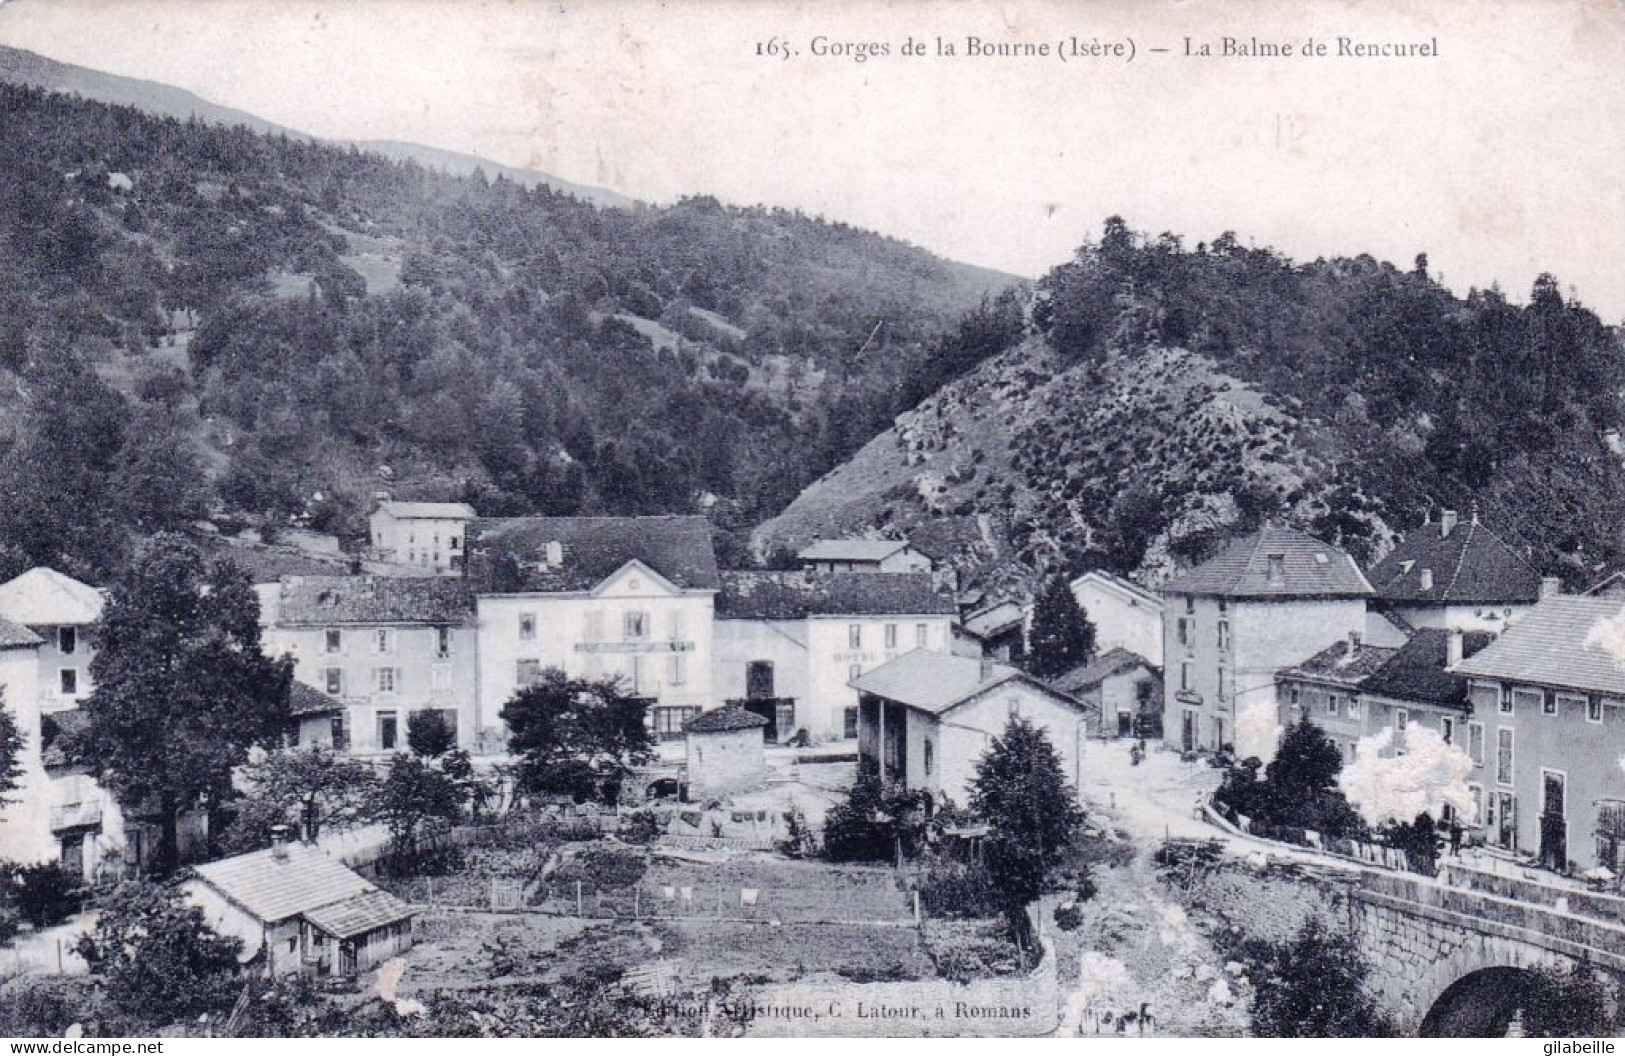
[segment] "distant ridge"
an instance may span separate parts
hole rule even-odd
[[[422,166],[461,176],[481,168],[490,179],[500,175],[525,186],[544,185],[600,206],[628,208],[637,204],[635,199],[604,188],[574,183],[544,172],[508,166],[473,155],[413,143],[385,140],[323,140],[304,132],[276,124],[247,112],[214,103],[185,90],[153,81],[110,74],[54,60],[28,51],[0,45],[0,80],[65,93],[108,104],[130,106],[149,113],[184,120],[193,117],[212,124],[246,127],[256,132],[281,135],[305,141],[348,145],[398,161],[411,160]]]

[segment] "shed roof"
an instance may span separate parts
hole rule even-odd
[[[1331,645],[1298,664],[1280,671],[1277,678],[1295,678],[1336,683],[1352,687],[1358,687],[1400,651],[1395,648],[1362,644],[1351,656],[1349,640],[1342,640]]]
[[[765,727],[769,724],[767,719],[735,704],[703,712],[685,724],[684,731],[690,733],[711,733],[732,732]]]
[[[193,866],[197,878],[212,887],[265,923],[277,922],[380,889],[315,846],[295,843]]]
[[[716,590],[720,583],[709,523],[702,515],[640,517],[528,517],[476,520],[469,529],[470,575],[479,590],[487,592],[578,592],[594,588],[634,559],[681,589]],[[557,542],[559,563],[549,564],[547,550]],[[503,554],[514,559],[516,567],[505,571],[500,566]]]
[[[0,617],[28,626],[79,626],[91,624],[100,618],[105,601],[102,591],[48,567],[40,566],[27,571],[0,586]]]
[[[1024,623],[1026,614],[1025,609],[1018,603],[1011,601],[1004,601],[967,616],[963,623],[964,630],[971,634],[984,638],[996,636]]]
[[[290,686],[290,715],[296,717],[336,713],[345,710],[345,706],[342,702],[303,682],[296,680]]]
[[[4,619],[0,619],[0,648],[30,648],[43,644],[43,639],[23,625]]]
[[[720,573],[721,588],[715,604],[718,619],[798,619],[810,616],[839,615],[954,615],[958,610],[953,600],[938,593],[930,573],[903,573],[882,575],[850,572],[823,573],[813,572],[733,571]]]
[[[443,520],[448,519],[473,520],[476,516],[476,511],[469,504],[458,502],[423,502],[386,500],[379,503],[378,509],[400,519],[430,519]]]
[[[1467,709],[1467,679],[1447,670],[1449,630],[1427,627],[1417,631],[1412,638],[1362,684],[1362,692],[1403,700],[1409,700]],[[1473,657],[1495,639],[1491,632],[1478,631],[1463,633],[1463,655]]]
[[[805,561],[845,561],[878,562],[909,547],[908,540],[862,539],[843,539],[829,540],[819,539],[802,550],[798,556]]]
[[[1229,545],[1219,555],[1171,579],[1162,589],[1164,593],[1259,599],[1306,597],[1367,597],[1373,589],[1348,553],[1297,530],[1280,526],[1268,526]],[[1271,578],[1272,558],[1280,557],[1280,577]]]
[[[1110,677],[1140,667],[1155,673],[1156,669],[1145,657],[1121,647],[1113,647],[1087,663],[1078,666],[1051,680],[1049,685],[1066,693],[1073,694],[1094,688]]]
[[[306,920],[323,931],[340,939],[350,939],[401,921],[411,919],[415,914],[413,907],[380,888],[368,892],[357,894],[303,913]]]
[[[1625,696],[1625,602],[1618,598],[1562,595],[1541,600],[1484,649],[1455,667],[1456,674],[1515,682],[1523,682]]]
[[[473,596],[463,580],[444,577],[407,578],[384,576],[291,576],[281,579],[278,624],[284,626],[326,626],[352,624],[420,623],[438,625],[461,624],[473,618]]]

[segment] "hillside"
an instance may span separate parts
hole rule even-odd
[[[981,354],[974,342],[953,345],[963,320],[1016,279],[942,260],[902,242],[788,211],[733,207],[702,197],[663,207],[607,208],[498,175],[459,177],[363,152],[0,84],[0,488],[23,499],[0,510],[0,566],[46,562],[95,577],[115,565],[133,538],[210,514],[271,529],[296,523],[357,538],[377,490],[409,498],[470,500],[488,514],[709,512],[725,531],[761,520],[883,428],[895,414]]]
[[[1231,235],[1188,252],[1171,235],[1149,241],[1112,221],[1104,238],[1041,281],[1032,335],[931,396],[758,529],[752,542],[762,554],[827,534],[905,534],[962,570],[968,583],[997,595],[1023,595],[1044,573],[1104,567],[1154,583],[1268,518],[1304,527],[1369,561],[1431,509],[1474,505],[1546,570],[1581,586],[1624,557],[1625,473],[1609,445],[1625,383],[1619,336],[1543,278],[1521,308],[1492,290],[1457,299],[1427,276],[1425,259],[1407,273],[1366,258],[1295,264],[1267,250],[1242,249]]]

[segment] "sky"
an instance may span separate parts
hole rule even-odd
[[[1114,213],[1145,232],[1174,231],[1191,246],[1227,230],[1298,259],[1366,253],[1406,266],[1426,251],[1432,272],[1458,291],[1495,284],[1520,301],[1537,274],[1548,270],[1611,323],[1625,319],[1625,3],[1620,0],[1310,0],[1095,0],[927,0],[482,2],[478,0],[0,0],[0,43],[108,72],[157,80],[320,137],[408,140],[476,154],[661,203],[688,194],[789,207],[881,231],[958,259],[1032,277],[1065,260]],[[1436,42],[1437,57],[1339,57],[1338,37],[1368,44]],[[1295,47],[1291,57],[1187,56],[1205,42],[1217,54],[1224,38]],[[1050,55],[965,55],[966,37],[1015,45],[1048,44]],[[1064,41],[1133,44],[1133,59],[1071,55]],[[887,45],[887,55],[813,54],[818,42]],[[1327,56],[1300,54],[1308,38],[1328,45]],[[928,45],[922,57],[901,53],[910,36]],[[938,36],[957,45],[955,57],[934,55]]]

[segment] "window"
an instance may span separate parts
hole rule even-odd
[[[1484,765],[1485,751],[1484,724],[1478,722],[1468,722],[1468,749],[1469,757],[1474,764],[1480,767]]]
[[[331,667],[325,670],[325,689],[328,694],[334,696],[342,695],[344,691],[343,682],[343,668]]]
[[[1589,708],[1589,698],[1585,696],[1558,693],[1554,695],[1553,710],[1552,714],[1565,707],[1578,711],[1585,710]]]
[[[455,552],[459,550],[460,546],[460,536],[453,534],[448,539],[448,546],[450,551]]]
[[[1275,586],[1284,585],[1284,554],[1268,554],[1267,559],[1267,584]]]
[[[1220,620],[1217,625],[1217,646],[1221,651],[1230,649],[1230,626],[1227,620]]]
[[[1194,615],[1194,597],[1187,595],[1185,598],[1185,611],[1187,615]]]
[[[932,741],[925,741],[923,745],[923,763],[924,775],[929,776],[933,773],[934,757],[934,747]]]
[[[380,749],[388,751],[396,749],[398,734],[398,723],[397,714],[393,711],[379,711],[376,716],[377,742]]]
[[[342,648],[342,632],[338,629],[327,629],[325,632],[325,651],[330,654],[335,654],[341,652]]]
[[[1556,695],[1548,691],[1542,694],[1542,713],[1545,715],[1554,716],[1558,714],[1558,699]]]
[[[851,739],[858,737],[859,715],[859,708],[850,706],[845,709],[843,719],[843,733],[845,738]]]
[[[72,627],[59,627],[58,632],[58,648],[60,653],[64,655],[71,655],[76,651],[77,639],[77,629]]]
[[[623,639],[628,640],[640,640],[647,637],[648,629],[648,618],[646,613],[639,611],[630,611],[623,614]]]
[[[862,625],[857,623],[849,624],[848,633],[848,637],[849,647],[854,649],[861,648],[862,642]]]
[[[1190,625],[1186,618],[1181,617],[1177,621],[1177,636],[1179,644],[1187,646],[1190,644]]]
[[[1362,714],[1362,702],[1356,696],[1350,696],[1347,705],[1347,713],[1349,718],[1354,719],[1359,719]]]
[[[1339,707],[1340,703],[1340,699],[1338,695],[1334,693],[1327,696],[1327,714],[1334,717],[1339,715],[1340,711]]]
[[[1189,659],[1181,662],[1180,687],[1182,691],[1190,691],[1192,688],[1192,663]]]
[[[451,654],[451,631],[449,627],[436,627],[435,632],[435,650],[437,659],[448,659]]]
[[[1497,730],[1497,752],[1496,779],[1498,784],[1511,785],[1513,780],[1513,729],[1500,726]]]
[[[1405,733],[1408,728],[1409,713],[1407,709],[1400,708],[1395,710],[1395,726],[1398,732]]]
[[[349,735],[346,723],[346,716],[342,712],[333,716],[330,721],[330,734],[332,747],[338,751],[349,750]]]
[[[61,694],[65,696],[75,696],[78,692],[78,683],[77,670],[72,668],[64,668],[59,671],[59,684]]]
[[[1602,698],[1595,696],[1587,697],[1586,708],[1587,721],[1594,723],[1601,723],[1603,720],[1603,709]]]
[[[1290,686],[1290,703],[1295,706],[1300,704],[1300,687],[1295,683]]]
[[[679,686],[686,684],[686,669],[687,657],[681,654],[672,654],[668,660],[668,685]]]
[[[520,641],[534,641],[536,637],[536,618],[534,613],[520,613],[518,617],[518,636]]]
[[[381,667],[376,669],[376,688],[379,693],[392,694],[398,692],[398,675],[399,669],[392,667]]]
[[[857,680],[862,674],[862,667],[858,664],[853,664],[849,666],[849,682]]]
[[[701,708],[694,706],[658,706],[650,709],[653,731],[661,739],[673,739],[682,735],[684,725],[700,713]]]
[[[1455,727],[1455,720],[1449,717],[1441,717],[1441,734],[1443,739],[1446,744],[1453,744]]]
[[[927,648],[929,627],[927,623],[918,623],[915,628],[915,646],[922,649]]]
[[[895,649],[897,646],[897,624],[887,623],[884,629],[884,647],[887,649]]]
[[[1504,692],[1500,700],[1498,710],[1500,714],[1511,715],[1516,714],[1516,706],[1521,703],[1525,708],[1532,708],[1542,700],[1542,695],[1539,691],[1524,689],[1516,689]]]
[[[393,638],[391,632],[388,628],[380,628],[376,630],[375,641],[376,651],[380,654],[387,654],[393,651]]]

